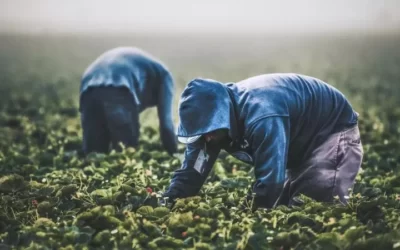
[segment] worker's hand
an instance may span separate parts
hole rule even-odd
[[[164,206],[170,209],[172,209],[174,206],[176,202],[177,197],[173,194],[166,192],[164,194],[163,192],[161,199],[159,200],[159,204],[160,206]]]
[[[203,178],[196,170],[192,169],[180,169],[176,170],[173,176],[169,187],[166,192],[170,197],[177,198],[184,198],[197,195],[203,183]]]

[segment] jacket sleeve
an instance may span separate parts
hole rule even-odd
[[[180,169],[176,170],[173,176],[169,187],[163,196],[173,198],[182,198],[197,195],[209,174],[216,160],[221,149],[217,146],[206,144],[201,138],[200,141],[192,144],[187,145],[184,156],[185,156],[183,163]]]
[[[160,133],[161,141],[164,147],[168,153],[172,155],[172,154],[177,152],[177,141],[175,135],[174,126],[172,116],[172,105],[174,89],[174,84],[173,79],[170,73],[166,72],[162,77],[160,84],[160,88],[158,93],[157,108],[158,115],[160,123]]]
[[[249,136],[255,160],[255,169],[254,169],[256,181],[253,187],[253,191],[256,197],[255,200],[256,206],[268,208],[274,207],[280,196],[283,190],[285,179],[289,139],[289,117],[275,116],[264,118],[258,121],[251,127]]]

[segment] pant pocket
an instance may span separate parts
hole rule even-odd
[[[357,145],[361,144],[361,139],[359,130],[358,126],[355,126],[354,128],[347,130],[343,132],[344,134],[344,138],[347,144],[353,145]]]

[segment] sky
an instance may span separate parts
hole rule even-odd
[[[45,32],[81,32],[94,31],[98,32],[125,31],[171,32],[178,31],[190,31],[194,32],[211,31],[220,32],[224,31],[233,32],[260,31],[264,32],[273,31],[297,31],[301,32],[310,31],[324,31],[352,29],[400,29],[400,0],[282,0],[278,1],[260,0],[136,0],[6,0],[0,0],[0,31]]]

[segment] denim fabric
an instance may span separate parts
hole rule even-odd
[[[125,47],[119,47],[107,51],[98,57],[85,71],[82,77],[80,89],[81,97],[89,90],[93,88],[104,87],[123,87],[127,89],[131,95],[136,108],[139,113],[147,108],[156,106],[159,119],[161,141],[168,153],[172,154],[177,151],[177,144],[172,114],[172,107],[174,88],[174,82],[172,76],[165,65],[157,59],[145,52],[137,48]]]
[[[302,165],[312,154],[313,150],[323,144],[331,135],[357,123],[357,115],[343,94],[333,87],[322,81],[312,77],[296,74],[268,74],[254,77],[235,83],[222,83],[208,79],[195,79],[188,84],[181,96],[179,107],[180,123],[178,127],[177,135],[181,137],[191,137],[219,129],[229,129],[230,143],[215,148],[215,153],[222,149],[243,161],[254,165],[256,182],[253,189],[257,196],[264,197],[264,206],[269,207],[273,206],[281,194],[284,187],[286,169],[300,169]],[[194,181],[210,171],[217,157],[210,157],[204,164],[205,170],[203,174],[193,172],[193,159],[198,158],[197,151],[205,145],[201,141],[188,146],[185,155],[185,160],[177,176],[175,174],[165,195],[180,197],[183,190],[187,189],[184,195],[196,195],[203,182]],[[181,178],[187,178],[186,183],[192,183],[191,187],[182,185]],[[192,173],[190,178],[184,177],[184,171]],[[194,187],[197,182],[200,187]]]
[[[92,152],[108,153],[111,145],[112,149],[120,150],[119,143],[122,142],[125,146],[136,147],[138,144],[139,126],[138,119],[139,118],[136,104],[127,89],[123,87],[97,87],[89,90],[83,94],[81,104],[82,108],[81,115],[81,121],[83,132],[83,150],[85,154]]]
[[[349,189],[353,187],[356,176],[360,169],[363,157],[363,150],[358,126],[333,134],[321,145],[313,150],[312,154],[309,159],[302,164],[299,169],[293,170],[288,170],[288,176],[279,204],[286,205],[298,205],[301,201],[296,198],[300,194],[304,194],[319,201],[329,202],[333,201],[334,197],[337,195],[342,203],[347,204],[346,196],[349,196]]]

